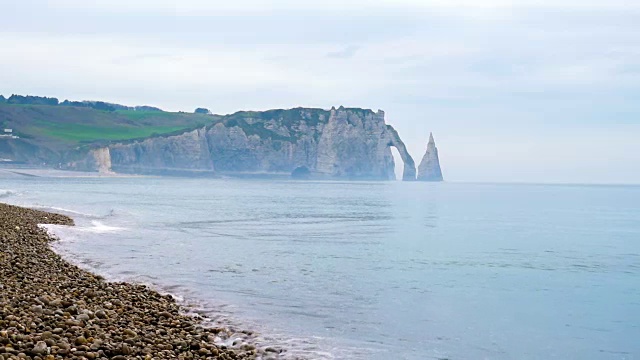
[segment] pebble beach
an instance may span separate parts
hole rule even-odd
[[[73,225],[73,220],[65,216],[3,204],[0,204],[0,359],[245,359],[266,358],[250,345],[245,345],[241,348],[232,349],[216,345],[216,340],[227,329],[204,327],[202,317],[187,314],[187,310],[178,304],[171,295],[163,295],[143,285],[108,282],[101,277],[81,269],[65,261],[49,247],[49,243],[56,240],[37,224]]]

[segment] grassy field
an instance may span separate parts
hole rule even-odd
[[[27,139],[37,140],[51,148],[65,148],[92,144],[97,142],[102,143],[111,141],[128,140],[148,137],[154,135],[170,134],[203,126],[216,121],[218,117],[210,115],[201,114],[148,111],[119,111],[111,112],[79,107],[35,105],[14,105],[0,104],[0,126],[13,129],[15,134]]]
[[[68,143],[83,143],[101,141],[127,140],[141,138],[175,132],[187,129],[183,126],[148,126],[144,127],[128,126],[106,126],[63,123],[55,123],[44,121],[37,121],[30,127],[26,128],[28,133],[42,137],[55,138]]]

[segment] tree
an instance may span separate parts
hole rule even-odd
[[[134,107],[135,111],[149,111],[162,112],[163,110],[159,108],[156,107],[143,105],[144,106],[136,106]]]
[[[195,109],[194,113],[199,114],[208,114],[212,113],[207,109],[205,108],[199,108]]]
[[[66,100],[59,104],[62,106],[66,106],[81,107],[88,107],[90,106],[86,103],[77,101],[72,101]]]
[[[116,110],[116,108],[112,105],[111,104],[100,101],[98,101],[91,103],[89,106],[97,110],[107,111],[111,112]]]
[[[24,96],[13,94],[6,102],[10,104],[36,105],[50,105],[55,106],[59,104],[58,98],[53,98],[33,96]]]

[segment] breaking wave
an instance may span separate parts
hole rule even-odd
[[[39,205],[31,205],[30,208],[44,211],[57,213],[68,216],[73,217],[80,217],[90,219],[103,219],[115,216],[115,210],[111,209],[106,215],[100,215],[85,213],[77,211],[59,207]],[[2,197],[1,192],[0,197]]]
[[[0,198],[4,198],[9,197],[15,194],[16,194],[16,192],[11,190],[8,190],[0,189]]]

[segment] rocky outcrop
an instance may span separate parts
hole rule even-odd
[[[418,175],[417,180],[422,181],[443,181],[443,178],[439,161],[438,152],[434,139],[432,134],[430,134],[426,152],[418,168]]]
[[[112,173],[110,151],[108,147],[100,148],[91,151],[91,156],[93,156],[93,160],[95,161],[95,165],[99,173],[104,174],[108,174]]]
[[[112,169],[117,172],[145,174],[172,173],[182,173],[186,171],[205,173],[213,173],[214,168],[210,152],[205,129],[197,129],[180,135],[148,138],[144,140],[125,144],[114,144],[109,146]]]
[[[44,162],[43,158],[55,163],[62,161],[61,155],[47,148],[42,146],[36,141],[32,139],[8,137],[0,137],[0,159],[17,163],[29,163],[35,159],[40,164]]]
[[[390,144],[395,147],[398,151],[404,164],[403,175],[403,181],[416,181],[416,170],[415,163],[413,159],[408,152],[405,145],[399,136],[397,132],[391,125],[387,125],[389,136],[390,134]]]
[[[155,137],[132,142],[109,145],[112,167],[114,171],[132,173],[154,173],[171,171],[204,172],[224,174],[282,174],[287,175],[305,173],[310,178],[362,179],[381,180],[395,179],[393,158],[389,146],[397,147],[405,165],[403,179],[415,180],[415,164],[395,130],[385,124],[384,112],[340,107],[329,110],[299,108],[288,110],[274,110],[263,112],[241,112],[224,117],[212,125],[178,135]]]
[[[389,147],[390,141],[384,118],[384,112],[380,110],[376,113],[370,112],[349,111],[342,109],[338,110],[332,109],[327,123],[324,127],[317,145],[317,153],[315,171],[319,173],[339,178],[367,178],[387,180],[395,179],[394,168],[394,161]]]

